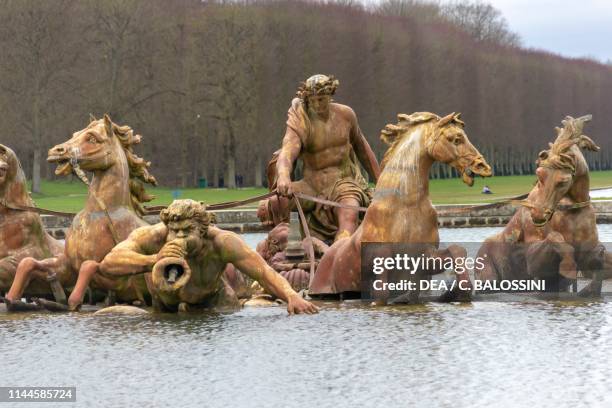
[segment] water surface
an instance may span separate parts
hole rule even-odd
[[[476,302],[469,305],[428,305],[375,308],[354,301],[319,303],[322,312],[315,316],[288,316],[283,307],[247,308],[235,313],[221,314],[126,316],[93,316],[89,313],[62,314],[0,314],[0,354],[3,370],[1,386],[77,386],[77,406],[96,407],[158,406],[163,407],[429,407],[612,407],[612,304],[605,302],[547,302],[513,303]],[[441,230],[442,240],[466,240],[466,236],[481,238],[494,234],[495,228]],[[601,226],[602,239],[612,239],[612,228]],[[253,244],[262,237],[254,233],[246,238]]]

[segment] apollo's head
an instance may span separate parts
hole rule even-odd
[[[326,75],[318,74],[312,76],[305,81],[301,83],[296,94],[302,101],[307,109],[310,109],[319,114],[325,113],[328,111],[331,98],[334,94],[340,82],[332,75]]]

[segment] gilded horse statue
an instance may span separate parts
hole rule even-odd
[[[408,114],[398,114],[398,124],[389,124],[382,130],[381,139],[390,146],[383,159],[373,201],[368,208],[362,223],[351,236],[337,241],[325,252],[309,288],[309,295],[321,295],[360,291],[361,265],[361,243],[415,243],[428,245],[427,254],[432,257],[454,258],[465,256],[466,250],[454,244],[445,249],[439,249],[439,240],[437,214],[429,198],[429,171],[434,162],[441,162],[453,166],[468,186],[473,186],[474,175],[485,177],[492,176],[491,168],[477,149],[472,145],[464,131],[464,124],[460,119],[460,115],[453,113],[444,117],[428,112]],[[470,281],[465,271],[458,279]]]
[[[40,217],[38,213],[22,210],[26,207],[33,207],[34,204],[27,190],[26,178],[19,161],[14,152],[9,148],[0,144],[0,264],[0,291],[3,293],[9,290],[14,278],[18,263],[25,258],[42,259],[60,255],[62,251],[62,244],[46,233]],[[37,282],[29,287],[26,296],[40,296],[51,295],[48,284],[44,282]]]
[[[26,289],[36,281],[42,283],[48,280],[57,280],[65,290],[75,286],[80,269],[89,262],[100,262],[115,245],[125,239],[134,229],[148,224],[142,219],[143,209],[141,204],[152,199],[144,190],[143,182],[156,185],[156,180],[148,171],[150,164],[133,153],[133,147],[141,142],[141,136],[135,134],[129,126],[120,126],[112,122],[107,114],[102,120],[93,119],[87,127],[73,134],[71,139],[50,149],[48,155],[48,162],[57,164],[56,174],[64,176],[74,173],[89,186],[88,197],[84,208],[75,217],[67,233],[63,253],[40,261],[32,257],[23,259],[19,264],[14,282],[7,296],[7,306],[17,308],[18,301]],[[141,300],[149,293],[143,276],[135,276],[123,285],[115,286],[111,280],[100,276],[94,280],[95,287],[106,290],[113,289],[118,300],[126,301]],[[56,297],[57,303],[43,302],[44,306],[63,309],[66,299]],[[90,183],[85,172],[93,172],[93,177]]]
[[[556,127],[557,139],[538,155],[536,175],[538,181],[502,232],[487,239],[479,250],[478,256],[485,258],[484,268],[475,270],[476,279],[488,281],[507,279],[544,279],[546,291],[565,290],[577,277],[578,271],[594,279],[594,293],[601,289],[600,271],[604,269],[605,256],[609,257],[599,240],[595,213],[590,201],[590,182],[588,165],[581,150],[599,151],[599,147],[587,136],[582,133],[584,124],[592,119],[590,114],[579,118],[567,117],[562,121],[563,128]]]

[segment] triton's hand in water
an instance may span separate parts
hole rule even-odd
[[[313,304],[309,302],[302,298],[298,293],[288,298],[287,310],[290,315],[303,313],[308,314],[314,314],[318,313],[319,309]]]

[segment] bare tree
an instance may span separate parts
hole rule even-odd
[[[102,101],[101,110],[119,118],[140,108],[161,95],[181,93],[175,85],[162,80],[159,76],[164,67],[157,67],[162,59],[166,64],[171,62],[172,56],[167,52],[168,42],[163,40],[171,28],[168,21],[166,13],[162,11],[163,3],[159,4],[151,1],[133,0],[106,0],[102,2],[93,1],[90,6],[88,40],[93,46],[94,53],[90,53],[92,63],[101,68],[89,73],[96,80],[89,82],[91,86],[103,89],[102,94],[92,93],[96,98]]]
[[[35,0],[3,1],[3,20],[0,24],[3,57],[0,61],[0,67],[4,80],[0,86],[3,91],[11,95],[11,106],[17,113],[20,127],[26,130],[31,136],[30,142],[33,150],[32,165],[32,192],[40,193],[42,152],[45,148],[48,132],[54,119],[48,116],[49,106],[55,104],[58,92],[66,84],[69,73],[76,61],[80,51],[74,45],[77,37],[73,31],[74,26],[68,18],[72,2],[60,0],[41,2]]]
[[[417,18],[421,21],[428,21],[440,19],[441,15],[441,10],[439,2],[418,0],[383,0],[373,6],[374,11],[384,15],[403,17]]]
[[[510,31],[506,20],[500,12],[490,4],[475,0],[477,1],[459,1],[448,3],[442,7],[442,14],[451,22],[467,32],[478,41],[485,41],[510,46],[516,47],[520,46],[520,38],[517,34]]]
[[[594,169],[609,169],[612,162],[612,139],[604,137],[612,125],[612,68],[589,60],[567,59],[546,53],[510,47],[515,41],[500,13],[485,3],[441,3],[436,1],[384,0],[364,10],[354,1],[259,0],[223,1],[177,0],[0,0],[0,114],[1,142],[15,148],[34,179],[35,192],[45,171],[43,156],[49,146],[84,126],[88,113],[110,112],[119,123],[128,123],[146,138],[140,153],[152,161],[153,169],[161,184],[190,186],[203,176],[216,182],[223,174],[226,186],[234,187],[236,174],[243,175],[246,183],[260,184],[265,163],[282,142],[288,106],[299,82],[316,73],[335,74],[342,82],[335,99],[356,109],[361,127],[379,158],[386,147],[377,139],[382,125],[393,120],[398,112],[430,111],[441,114],[462,111],[470,137],[501,174],[533,173],[533,158],[552,138],[552,126],[566,114],[592,113],[595,118],[588,131],[601,144],[602,152],[587,156]],[[451,177],[453,173],[447,165],[433,168],[433,177]]]
[[[253,126],[255,107],[255,69],[256,28],[248,13],[244,12],[244,5],[230,5],[222,9],[210,10],[206,22],[206,30],[202,39],[204,46],[204,65],[207,70],[204,101],[207,107],[206,115],[219,123],[224,135],[223,148],[223,156],[225,160],[225,179],[227,188],[235,188],[238,137],[254,131]]]

